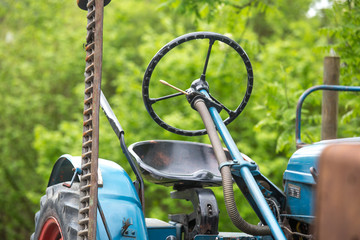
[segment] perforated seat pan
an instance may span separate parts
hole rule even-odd
[[[182,186],[186,187],[191,186],[221,186],[221,176],[218,168],[218,164],[211,145],[199,143],[182,141],[158,140],[151,140],[149,141],[138,142],[129,146],[129,150],[132,156],[137,163],[144,177],[148,180],[152,182],[168,186],[172,186],[174,185],[178,187]],[[230,154],[225,150],[228,159],[231,160]]]

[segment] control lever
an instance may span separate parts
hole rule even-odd
[[[160,82],[161,83],[174,89],[184,94],[185,95],[189,95],[189,93],[187,93],[187,92],[176,87],[170,84],[164,80],[159,80]]]
[[[79,168],[73,168],[72,170],[74,173],[72,178],[70,182],[71,183],[63,183],[63,187],[64,186],[68,188],[72,188],[70,187],[72,186],[76,176],[79,175],[83,174],[82,173],[82,170]]]

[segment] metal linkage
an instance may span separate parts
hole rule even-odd
[[[89,0],[87,4],[88,13],[87,18],[86,56],[85,79],[85,87],[84,108],[82,156],[82,175],[80,185],[80,198],[79,223],[78,240],[96,240],[96,234],[97,211],[98,177],[99,123],[100,92],[102,61],[102,41],[103,19],[103,14],[104,0]]]

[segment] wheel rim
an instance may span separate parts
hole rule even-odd
[[[58,222],[54,217],[49,217],[51,218],[47,219],[43,226],[38,240],[63,240],[62,234],[60,226]]]

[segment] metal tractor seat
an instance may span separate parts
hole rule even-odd
[[[133,158],[137,163],[144,177],[151,182],[167,186],[173,186],[177,189],[212,186],[221,186],[222,179],[218,169],[218,165],[212,146],[206,144],[182,141],[158,140],[152,140],[150,141],[144,141],[135,143],[129,146],[129,150]],[[231,156],[227,150],[225,152],[228,159],[231,160]]]

